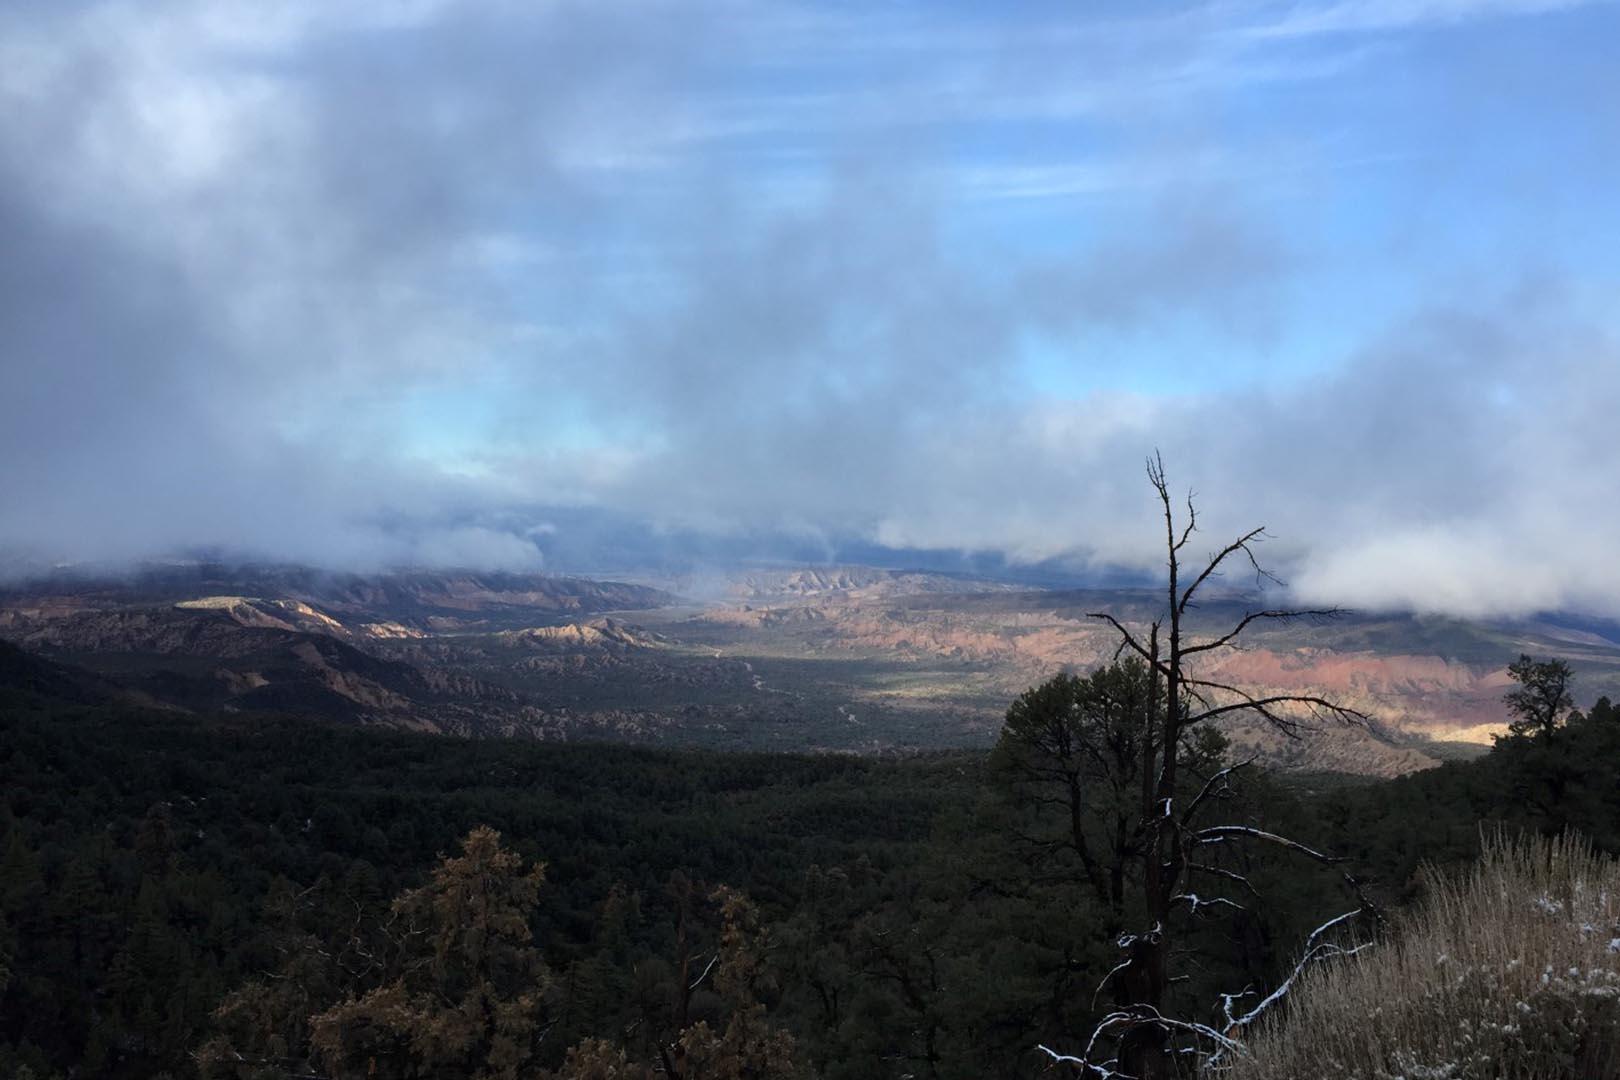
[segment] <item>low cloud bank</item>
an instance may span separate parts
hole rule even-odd
[[[1606,553],[1620,526],[1620,459],[1611,446],[1620,403],[1620,348],[1596,278],[1521,265],[1413,283],[1407,299],[1306,363],[1271,362],[1323,239],[1295,234],[1263,176],[1301,171],[1254,150],[1235,171],[1193,137],[1208,96],[1353,72],[1361,53],[1269,54],[1279,36],[1238,37],[1201,19],[1120,19],[1062,40],[1080,54],[1054,64],[1037,34],[915,36],[919,25],[850,24],[891,15],[774,10],[740,27],[724,4],[674,9],[561,4],[524,12],[427,3],[369,13],[317,4],[176,3],[19,6],[0,20],[0,557],[8,566],[137,560],[202,549],[333,567],[426,565],[603,570],[763,558],[805,562],[868,556],[1008,571],[1151,572],[1162,563],[1160,526],[1141,464],[1158,449],[1176,488],[1196,491],[1210,544],[1265,523],[1270,561],[1309,600],[1489,616],[1558,608],[1620,613],[1620,562]],[[1116,159],[994,192],[995,199],[1106,198],[1071,236],[982,229],[983,162],[965,170],[940,147],[976,123],[1079,123],[1124,144]],[[889,81],[850,89],[844,67],[889,50]],[[1470,102],[1468,73],[1451,69],[1443,92]],[[1488,115],[1451,110],[1459,122],[1494,131]],[[1619,93],[1613,66],[1581,71]],[[821,75],[813,94],[772,82]]]

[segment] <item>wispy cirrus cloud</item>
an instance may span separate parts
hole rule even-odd
[[[1254,37],[1299,38],[1322,35],[1389,31],[1427,27],[1444,27],[1480,20],[1544,15],[1613,2],[1609,0],[1330,0],[1324,3],[1291,5],[1269,20],[1263,17],[1246,31]]]

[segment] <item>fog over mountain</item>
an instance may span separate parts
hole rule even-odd
[[[200,550],[350,569],[397,565],[572,569],[745,559],[849,561],[851,554],[966,566],[1152,569],[1163,556],[1142,459],[1158,448],[1175,484],[1197,491],[1209,543],[1264,522],[1275,566],[1310,600],[1481,615],[1557,609],[1620,613],[1620,458],[1611,447],[1620,402],[1619,71],[1611,59],[1620,24],[1614,5],[1533,1],[1033,5],[1016,21],[967,5],[734,3],[195,3],[8,4],[0,28],[0,562],[121,562]]]

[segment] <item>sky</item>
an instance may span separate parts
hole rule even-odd
[[[1561,609],[1620,615],[1620,455],[1613,450],[1620,377],[1620,4],[1571,0],[1212,0],[1188,3],[782,3],[723,0],[9,2],[0,19],[0,564],[115,563],[203,551],[336,567],[632,568],[673,550],[688,557],[842,559],[855,552],[1097,573],[1155,569],[1164,555],[1143,459],[1159,451],[1176,492],[1195,491],[1208,548],[1263,523],[1267,557],[1302,599],[1479,616]]]

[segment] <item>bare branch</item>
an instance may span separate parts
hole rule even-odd
[[[1341,858],[1327,855],[1289,838],[1253,827],[1236,825],[1219,825],[1202,829],[1193,834],[1193,843],[1197,845],[1219,843],[1229,839],[1255,839],[1279,845],[1311,858],[1325,865],[1335,866],[1345,861]]]
[[[1196,683],[1188,683],[1185,674],[1179,688],[1186,698],[1194,702],[1199,706],[1206,709],[1213,706],[1213,702]]]
[[[1224,868],[1198,863],[1188,862],[1187,869],[1225,878],[1241,885],[1248,890],[1250,894],[1256,897],[1261,896],[1246,876]]]
[[[1307,952],[1314,947],[1323,934],[1354,917],[1366,913],[1363,907],[1340,915],[1329,920],[1314,930],[1306,939],[1305,948]]]
[[[1154,661],[1152,653],[1138,641],[1130,631],[1112,615],[1104,612],[1088,612],[1087,617],[1105,620],[1119,633],[1122,639],[1122,645],[1128,647],[1150,663]],[[1160,672],[1164,673],[1165,668],[1162,662],[1157,665]]]
[[[1038,1044],[1036,1049],[1045,1053],[1051,1058],[1053,1064],[1070,1064],[1078,1067],[1085,1071],[1094,1073],[1103,1080],[1130,1080],[1126,1076],[1106,1064],[1100,1065],[1091,1063],[1081,1058],[1070,1055],[1061,1054],[1042,1044]]]
[[[701,985],[714,969],[721,955],[717,952],[710,960],[700,975],[688,987],[688,991],[694,991]]]
[[[1186,902],[1189,906],[1190,914],[1196,917],[1201,907],[1225,906],[1237,911],[1244,911],[1248,909],[1243,905],[1224,897],[1215,897],[1211,899],[1205,899],[1194,893],[1175,894],[1171,899],[1171,903]]]
[[[1205,1024],[1168,1017],[1150,1004],[1135,1004],[1116,1011],[1104,1017],[1095,1028],[1081,1062],[1094,1069],[1090,1062],[1093,1048],[1106,1031],[1117,1028],[1129,1029],[1142,1026],[1156,1026],[1168,1031],[1180,1031],[1214,1043],[1219,1049],[1243,1052],[1243,1047],[1233,1039]]]
[[[1187,523],[1179,539],[1174,546],[1174,550],[1178,551],[1185,547],[1191,536],[1197,529],[1197,514],[1194,499],[1194,494],[1190,489],[1186,499]]]
[[[1251,756],[1249,759],[1221,769],[1212,776],[1183,812],[1181,821],[1184,826],[1188,824],[1204,800],[1219,792],[1229,790],[1228,779],[1235,771],[1252,765],[1257,758]]]
[[[1188,725],[1205,721],[1227,713],[1248,710],[1258,713],[1269,723],[1286,732],[1297,733],[1299,722],[1287,716],[1275,713],[1272,707],[1280,705],[1304,705],[1319,713],[1327,713],[1349,724],[1365,718],[1359,711],[1310,695],[1273,695],[1263,698],[1252,698],[1239,702],[1211,708],[1188,719]]]
[[[1279,706],[1306,706],[1316,716],[1325,716],[1347,724],[1366,726],[1371,724],[1371,719],[1362,712],[1313,695],[1282,694],[1257,697],[1233,686],[1208,679],[1186,676],[1184,685],[1219,691],[1233,695],[1240,700],[1223,705],[1207,707],[1201,712],[1189,716],[1185,722],[1187,727],[1230,713],[1249,711],[1257,713],[1274,728],[1291,737],[1297,736],[1300,725],[1298,720],[1278,711]]]
[[[1254,839],[1278,845],[1315,860],[1326,866],[1338,867],[1348,860],[1328,855],[1286,837],[1248,826],[1222,825],[1200,830],[1192,835],[1194,845],[1222,843],[1229,839]],[[1364,913],[1374,920],[1375,924],[1382,925],[1384,920],[1381,910],[1365,893],[1362,880],[1349,872],[1341,872],[1341,877],[1348,889],[1360,902],[1359,912]]]
[[[1127,959],[1110,970],[1097,985],[1091,1000],[1091,1007],[1095,1007],[1097,998],[1106,985],[1111,981],[1114,976],[1130,967],[1132,960]]]
[[[1183,648],[1182,655],[1187,656],[1213,650],[1228,645],[1253,623],[1262,620],[1271,620],[1285,622],[1303,618],[1329,619],[1340,617],[1346,613],[1344,609],[1334,608],[1317,609],[1268,609],[1246,613],[1231,630],[1215,639]]]
[[[1249,545],[1264,537],[1265,531],[1263,526],[1256,528],[1229,544],[1210,559],[1204,570],[1185,589],[1177,602],[1177,613],[1184,613],[1192,598],[1205,581],[1216,574],[1221,564],[1234,553],[1241,551],[1245,553],[1258,573],[1276,581],[1260,567]]]
[[[1323,940],[1323,935],[1357,917],[1369,913],[1367,908],[1357,908],[1330,919],[1317,928],[1307,937],[1302,955],[1288,976],[1268,995],[1242,1016],[1233,1016],[1231,1003],[1249,995],[1247,990],[1240,994],[1221,994],[1221,1003],[1228,1036],[1247,1027],[1284,998],[1304,970],[1314,962],[1331,957],[1347,957],[1356,955],[1371,946],[1372,942],[1364,942],[1348,948]],[[1224,1044],[1206,1061],[1206,1067],[1217,1063],[1228,1047]]]

